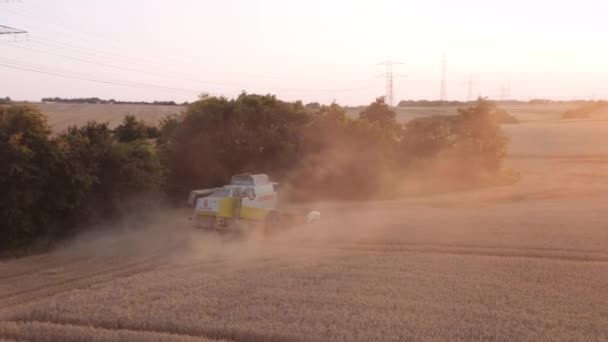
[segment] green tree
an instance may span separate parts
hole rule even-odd
[[[157,145],[161,147],[165,146],[169,140],[173,135],[175,131],[181,124],[183,117],[179,114],[169,114],[164,117],[160,120],[157,137]]]
[[[310,110],[318,110],[322,107],[321,106],[318,102],[310,102],[306,104],[305,107]]]
[[[375,123],[379,125],[385,130],[396,136],[400,135],[402,127],[396,120],[396,114],[386,103],[384,97],[379,97],[367,107],[359,114],[359,119],[368,121],[373,124]]]
[[[266,172],[274,176],[278,176],[294,164],[301,144],[301,129],[309,122],[309,115],[301,103],[289,103],[277,100],[275,96],[268,95],[262,96],[243,93],[232,101],[222,97],[201,96],[200,100],[189,105],[177,127],[171,127],[171,136],[161,138],[166,142],[163,148],[163,159],[168,171],[167,190],[173,198],[182,199],[191,189],[218,185],[227,182],[232,174],[244,172]],[[164,125],[162,131],[170,126]]]
[[[406,125],[400,142],[401,152],[404,159],[409,162],[419,159],[435,158],[441,152],[452,147],[456,138],[454,134],[454,123],[457,118],[453,116],[434,116],[432,117],[423,117],[410,120]]]
[[[147,139],[149,136],[149,129],[143,120],[138,120],[136,116],[129,114],[124,117],[122,124],[116,127],[114,131],[118,140],[121,142],[128,142],[140,139]]]
[[[497,108],[495,104],[480,98],[473,106],[458,110],[458,116],[437,116],[413,119],[406,124],[400,143],[402,158],[407,162],[412,162],[418,159],[440,158],[452,158],[459,161],[458,165],[471,174],[481,171],[494,172],[500,169],[505,153],[508,140],[505,134],[497,123],[497,115],[503,115],[502,110]]]
[[[460,153],[461,157],[465,158],[469,161],[469,165],[474,166],[481,170],[494,172],[500,169],[505,155],[508,138],[497,123],[494,116],[497,110],[495,104],[484,99],[480,98],[474,105],[468,108],[458,110],[458,114],[454,129],[456,140],[454,146]]]
[[[287,182],[291,185],[291,196],[302,199],[324,197],[355,198],[365,198],[379,191],[387,170],[394,167],[396,140],[393,133],[386,130],[377,123],[372,123],[367,120],[352,119],[348,117],[344,108],[334,103],[329,106],[321,106],[318,111],[313,113],[311,123],[305,127],[302,133],[302,148],[297,162],[292,168]]]
[[[71,127],[59,137],[75,179],[79,181],[79,219],[93,221],[111,218],[126,212],[125,204],[133,197],[157,199],[162,175],[159,157],[157,152],[153,145],[142,139],[125,142],[120,142],[115,140],[107,123],[90,122],[80,127]]]
[[[70,204],[65,201],[67,192],[57,188],[50,180],[65,179],[66,175],[62,168],[64,161],[58,147],[50,138],[50,130],[45,117],[37,109],[24,106],[12,106],[0,109],[0,186],[1,190],[0,195],[0,249],[23,247],[39,236],[57,232],[61,219],[65,216]]]

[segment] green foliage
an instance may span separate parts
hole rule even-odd
[[[305,105],[306,108],[310,110],[318,110],[322,107],[321,106],[318,102],[310,102]]]
[[[494,119],[494,114],[496,111],[496,106],[491,102],[481,99],[475,105],[465,109],[459,109],[454,132],[456,136],[455,147],[460,153],[460,156],[470,161],[467,165],[476,170],[496,171],[501,167],[501,163],[506,153],[506,146],[508,142],[508,138]]]
[[[129,209],[126,205],[134,197],[140,197],[146,200],[158,198],[162,174],[160,162],[155,147],[145,140],[135,140],[127,142],[118,142],[106,123],[91,122],[81,127],[72,127],[53,139],[45,117],[36,109],[22,106],[0,108],[0,165],[7,166],[0,168],[0,186],[3,190],[0,194],[0,251],[23,249],[38,239],[65,236],[84,224],[117,217]]]
[[[382,129],[386,130],[389,134],[394,134],[397,138],[401,133],[402,126],[396,121],[396,114],[385,102],[384,97],[379,97],[359,114],[359,120],[365,120],[373,124],[378,124]]]
[[[92,209],[101,214],[101,218],[115,217],[136,210],[141,209],[141,205],[152,204],[158,200],[162,173],[160,161],[156,150],[153,145],[143,140],[126,143],[113,143],[104,158],[100,160],[98,167],[99,181],[93,189],[92,194]]]
[[[380,97],[361,112],[359,120],[347,117],[345,109],[334,103],[314,110],[304,108],[300,102],[292,103],[281,102],[272,96],[242,94],[236,100],[205,96],[191,105],[182,117],[167,117],[161,125],[159,142],[163,161],[167,171],[166,190],[175,199],[182,199],[191,189],[216,186],[228,182],[230,175],[243,172],[265,172],[290,184],[294,192],[306,197],[306,192],[314,192],[317,196],[364,197],[376,191],[385,184],[386,178],[400,172],[404,164],[411,165],[420,159],[449,158],[460,160],[463,164],[492,172],[498,169],[503,156],[506,139],[494,119],[496,109],[493,104],[480,100],[473,107],[460,111],[458,116],[416,119],[408,123],[405,130],[396,120],[395,114]]]
[[[302,127],[309,121],[309,116],[301,104],[281,102],[271,95],[261,96],[242,93],[238,98],[231,99],[204,96],[198,101],[191,104],[177,127],[172,126],[175,122],[169,120],[160,131],[170,128],[172,134],[167,138],[162,138],[166,143],[163,149],[163,159],[168,169],[167,189],[170,194],[180,199],[193,188],[213,186],[227,182],[232,174],[244,172],[267,172],[276,176],[290,167],[296,160]]]
[[[402,150],[404,158],[410,161],[421,158],[432,158],[437,157],[440,152],[453,146],[455,138],[454,135],[454,122],[456,118],[452,116],[433,116],[426,118],[417,118],[410,121],[405,125],[405,129],[400,146]]]
[[[288,182],[292,187],[292,196],[302,199],[312,197],[332,197],[359,198],[367,196],[377,190],[382,180],[382,174],[394,167],[396,149],[394,136],[393,132],[387,131],[377,122],[373,123],[366,120],[355,120],[347,117],[345,109],[334,103],[329,106],[321,106],[318,111],[313,113],[311,123],[305,127],[302,136],[302,145],[297,162],[289,174]]]
[[[129,142],[137,140],[149,138],[150,129],[143,120],[138,120],[135,115],[126,115],[123,120],[122,124],[116,127],[114,132],[116,136],[120,142]],[[153,134],[155,131],[152,131]]]
[[[173,135],[175,130],[180,126],[183,119],[182,115],[174,114],[170,114],[161,119],[158,127],[157,144],[162,147],[166,144]]]
[[[79,188],[83,194],[79,211],[84,213],[83,217],[91,220],[116,216],[123,211],[122,201],[137,196],[158,191],[162,175],[159,158],[153,145],[142,139],[121,141],[119,135],[117,141],[106,123],[90,122],[81,127],[70,127],[67,132],[59,137],[70,162],[75,179],[81,180]]]
[[[61,169],[63,159],[56,145],[50,138],[50,130],[44,116],[34,108],[18,106],[0,108],[0,166],[0,189],[0,226],[2,238],[0,242],[0,249],[21,247],[38,235],[42,233],[56,229],[59,220],[69,206],[64,201],[65,196],[62,192],[56,193],[56,187],[48,181],[66,175]]]
[[[425,159],[450,156],[455,159],[460,161],[459,166],[465,166],[471,173],[481,171],[495,172],[500,168],[501,162],[504,157],[508,140],[498,124],[495,115],[499,111],[493,103],[480,98],[473,107],[458,110],[458,116],[435,116],[427,118],[417,118],[407,123],[401,142],[401,147],[404,159],[408,162],[418,159]]]

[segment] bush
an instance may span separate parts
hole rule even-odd
[[[508,142],[508,138],[494,119],[493,114],[497,109],[493,103],[480,99],[474,106],[464,109],[459,109],[454,131],[456,137],[454,145],[454,149],[459,152],[458,157],[463,158],[468,166],[473,172],[478,171],[495,172],[499,170],[503,159],[506,153],[506,147]]]
[[[277,100],[274,96],[249,95],[243,92],[238,98],[230,99],[204,96],[198,101],[190,105],[178,124],[172,119],[165,122],[161,131],[169,131],[168,136],[161,136],[164,143],[162,154],[164,162],[167,167],[167,191],[174,199],[182,199],[191,189],[215,186],[229,182],[231,175],[244,172],[266,172],[278,178],[295,163],[301,140],[302,128],[309,122],[309,115],[301,103],[289,103]]]
[[[45,117],[37,109],[23,106],[0,108],[0,165],[8,166],[0,169],[0,186],[3,190],[0,194],[0,254],[6,250],[17,251],[26,248],[37,240],[44,239],[52,240],[66,236],[86,224],[118,217],[129,209],[124,207],[130,198],[158,199],[162,173],[159,159],[155,148],[145,140],[118,142],[106,123],[89,123],[81,127],[71,127],[65,132],[53,139]]]
[[[150,193],[157,197],[161,180],[162,172],[157,152],[153,145],[144,140],[134,140],[125,142],[117,141],[106,123],[90,122],[81,127],[70,127],[67,132],[59,136],[71,166],[73,174],[82,179],[80,189],[84,194],[79,209],[80,215],[79,220],[92,222],[107,218],[115,217],[125,212],[122,202],[127,201],[132,197],[141,197]]]
[[[155,138],[158,134],[158,129],[155,127],[148,127],[143,120],[139,120],[133,115],[126,115],[123,120],[122,124],[115,128],[114,133],[120,142],[129,142],[142,139]]]
[[[460,110],[457,116],[416,119],[409,122],[404,130],[396,120],[396,115],[380,98],[362,110],[359,120],[347,117],[345,109],[335,104],[306,109],[300,102],[290,103],[281,102],[273,96],[249,95],[244,93],[235,100],[205,96],[191,105],[182,117],[167,117],[161,125],[159,143],[163,162],[166,168],[166,190],[172,198],[181,201],[190,190],[226,184],[232,174],[244,172],[265,172],[287,185],[292,196],[301,199],[316,197],[366,198],[391,184],[390,177],[403,176],[405,166],[410,168],[419,160],[441,159],[459,160],[473,177],[476,172],[496,172],[504,155],[506,139],[496,122],[495,115],[499,112],[492,103],[480,100],[471,108]]]
[[[371,122],[366,119],[362,120],[347,118],[345,109],[335,104],[328,106],[323,106],[312,115],[311,123],[306,126],[302,134],[302,146],[297,163],[293,167],[286,180],[290,188],[291,197],[299,199],[322,198],[342,198],[357,199],[369,197],[373,193],[377,192],[384,182],[383,176],[396,167],[395,163],[396,143],[394,131],[384,129],[379,122]]]
[[[405,161],[409,163],[418,159],[441,158],[450,158],[458,160],[460,166],[465,166],[469,173],[486,172],[495,172],[500,169],[502,160],[505,156],[508,139],[496,121],[496,115],[499,111],[493,103],[480,99],[471,108],[459,109],[457,116],[436,116],[428,118],[417,118],[407,123],[401,142],[401,147]]]
[[[59,189],[54,180],[62,180],[66,179],[65,160],[58,146],[50,137],[50,131],[45,117],[36,109],[23,106],[0,108],[0,162],[3,166],[0,170],[0,226],[1,232],[0,249],[21,248],[27,245],[36,237],[54,232],[60,228],[61,221],[71,207],[70,199],[70,190]]]
[[[454,124],[457,118],[453,116],[434,116],[413,119],[406,124],[404,133],[402,137],[400,146],[404,157],[407,162],[422,158],[435,158],[442,151],[453,146],[455,141],[454,130]]]
[[[401,133],[401,126],[396,119],[396,114],[385,102],[384,97],[379,97],[359,114],[359,120],[366,120],[371,123],[377,123],[382,129],[386,130],[389,134],[393,134],[396,139]]]

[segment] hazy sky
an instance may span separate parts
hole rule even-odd
[[[510,97],[524,99],[540,97],[561,99],[582,98],[608,98],[608,0],[550,1],[541,0],[377,1],[143,1],[70,1],[0,0],[0,24],[30,31],[29,39],[0,36],[0,96],[33,100],[48,96],[73,97],[95,96],[125,100],[193,100],[201,92],[233,96],[242,91],[277,94],[281,98],[347,104],[365,104],[384,93],[384,80],[378,76],[385,70],[378,62],[389,59],[405,63],[395,66],[395,72],[405,76],[395,79],[395,99],[439,98],[442,51],[448,51],[448,99],[463,99],[467,97],[466,74],[473,74],[475,79],[474,94],[497,98],[501,95],[501,87],[510,83]]]

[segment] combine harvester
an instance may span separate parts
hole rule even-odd
[[[224,231],[240,231],[247,227],[253,228],[258,227],[263,227],[265,232],[271,232],[278,228],[283,228],[300,224],[313,223],[320,220],[320,213],[316,211],[303,211],[305,212],[279,210],[279,191],[278,183],[270,181],[266,174],[242,174],[232,176],[230,184],[217,188],[204,189],[191,191],[187,203],[194,208],[193,218],[196,227]]]

